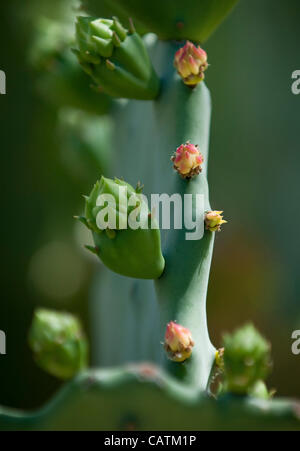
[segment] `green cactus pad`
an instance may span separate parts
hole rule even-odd
[[[202,239],[194,240],[186,239],[187,228],[175,229],[172,224],[170,229],[161,228],[161,238],[163,253],[166,263],[164,272],[153,284],[148,281],[122,278],[101,268],[98,282],[95,286],[92,303],[94,323],[93,328],[97,341],[102,347],[96,350],[97,365],[118,365],[127,360],[134,361],[151,359],[167,368],[175,376],[201,391],[206,389],[215,356],[215,351],[208,333],[206,315],[206,296],[211,259],[213,250],[214,235],[206,230]],[[207,179],[208,149],[211,104],[209,91],[203,82],[193,89],[184,85],[173,67],[174,55],[180,43],[157,41],[152,34],[145,38],[153,62],[163,82],[161,94],[155,103],[135,101],[131,102],[122,102],[116,114],[117,132],[114,137],[115,146],[118,150],[113,170],[113,174],[122,174],[126,180],[132,180],[133,174],[137,174],[145,186],[144,191],[149,199],[151,194],[155,193],[172,195],[179,192],[183,199],[185,194],[192,196],[199,194],[203,196],[205,210],[210,210]],[[191,358],[183,364],[170,361],[164,354],[162,343],[167,323],[174,320],[188,328],[192,334],[195,344]],[[204,160],[202,172],[190,180],[183,180],[172,166],[171,156],[178,146],[188,140],[198,145]],[[119,336],[128,343],[126,350],[120,347],[114,331],[117,326]],[[132,345],[137,341],[132,337],[139,335],[139,346]],[[114,328],[106,327],[107,320]],[[131,334],[127,335],[129,323]],[[99,328],[99,320],[103,326]],[[153,320],[149,321],[150,314]]]
[[[106,3],[119,6],[124,14],[126,14],[146,26],[151,32],[155,32],[161,39],[166,40],[174,39],[178,40],[187,39],[199,42],[204,42],[224,19],[231,10],[238,0],[194,0],[190,2],[185,2],[181,0],[154,0],[150,1],[132,0],[111,0]],[[97,1],[101,4],[101,0]]]
[[[129,23],[128,18],[128,14],[122,10],[122,8],[116,2],[112,2],[109,0],[81,0],[81,4],[84,11],[86,11],[89,15],[93,15],[97,17],[106,17],[111,18],[109,17],[117,16],[120,21],[125,24]],[[146,34],[147,30],[145,26],[135,19],[134,26],[137,32],[141,35]]]
[[[87,366],[87,361],[88,347],[87,342],[83,334],[79,320],[74,316],[68,313],[47,310],[45,309],[39,309],[35,312],[29,335],[29,343],[34,355],[35,361],[42,369],[59,378],[66,379],[73,377],[78,372]]]

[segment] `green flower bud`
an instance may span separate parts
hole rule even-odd
[[[140,185],[135,189],[127,183],[119,179],[112,180],[101,176],[100,180],[95,184],[90,196],[86,197],[85,217],[78,218],[92,231],[95,244],[95,249],[88,248],[100,257],[103,263],[114,272],[130,277],[146,279],[156,279],[162,274],[165,262],[161,252],[160,233],[155,218],[151,217],[146,200],[142,194]]]
[[[154,0],[150,1],[142,0],[106,0],[105,3],[121,10],[123,14],[127,14],[137,20],[152,32],[157,34],[160,39],[165,40],[178,40],[187,39],[198,42],[204,42],[223,20],[237,2],[239,0],[197,0],[186,2],[182,0]],[[96,0],[84,0],[84,3],[93,5]],[[102,1],[98,0],[98,4],[102,5]]]
[[[97,114],[106,114],[110,109],[112,99],[104,93],[99,92],[95,86],[91,86],[90,79],[81,69],[78,63],[76,56],[70,51],[70,47],[74,46],[75,40],[73,26],[73,22],[69,23],[62,23],[41,17],[36,21],[32,40],[30,44],[29,58],[29,62],[36,72],[36,87],[39,94],[50,104],[56,108],[65,107],[70,107]]]
[[[275,393],[275,390],[273,389],[272,388],[269,392],[266,385],[263,380],[258,380],[250,389],[248,394],[253,397],[263,399],[271,399]]]
[[[226,387],[228,391],[239,394],[247,394],[258,380],[264,380],[268,374],[271,366],[270,353],[270,345],[259,333],[252,324],[248,324],[237,330],[232,334],[226,334],[223,338],[223,345],[225,349],[224,354],[224,371]]]
[[[91,17],[78,17],[76,25],[76,34],[78,49],[74,50],[82,67],[92,78],[102,91],[114,97],[132,98],[139,99],[152,99],[157,97],[159,89],[159,81],[153,68],[148,54],[143,41],[131,26],[130,32],[122,26],[116,18],[112,20],[106,19],[98,19]]]
[[[78,372],[87,366],[88,344],[86,339],[82,331],[79,320],[74,316],[68,313],[54,311],[43,309],[38,309],[34,314],[32,323],[29,334],[29,344],[33,352],[36,363],[43,369],[52,375],[62,379],[67,379],[72,377]]]

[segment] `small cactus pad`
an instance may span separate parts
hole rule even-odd
[[[142,39],[134,30],[132,25],[129,30],[122,26],[120,22],[115,18],[111,20],[84,16],[77,18],[76,29],[76,38],[78,48],[74,50],[79,62],[86,73],[91,76],[95,84],[99,86],[102,91],[114,97],[132,98],[148,100],[157,97],[159,90],[159,82]]]

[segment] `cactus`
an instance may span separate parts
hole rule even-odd
[[[299,404],[286,400],[269,401],[257,398],[224,396],[217,401],[203,394],[197,394],[170,378],[165,372],[154,366],[132,365],[124,368],[112,368],[100,370],[90,370],[80,374],[66,385],[47,407],[31,413],[25,413],[5,408],[0,408],[0,419],[1,429],[8,430],[16,429],[21,430],[121,430],[131,431],[140,430],[232,430],[299,430]]]
[[[117,18],[82,17],[77,20],[77,43],[75,52],[82,67],[95,85],[111,96],[124,98],[113,103],[112,113],[117,126],[113,144],[115,161],[112,171],[119,179],[101,177],[85,200],[85,215],[78,217],[91,232],[96,247],[90,248],[105,263],[97,273],[91,292],[91,309],[94,363],[99,369],[82,371],[62,388],[47,407],[30,414],[0,408],[0,428],[5,429],[102,429],[106,430],[133,429],[275,429],[300,429],[299,403],[288,400],[272,400],[263,380],[269,369],[269,345],[251,325],[223,338],[225,351],[217,351],[210,341],[206,316],[206,295],[215,234],[225,222],[221,211],[211,210],[207,177],[208,152],[211,106],[210,93],[203,80],[207,62],[206,52],[193,44],[173,41],[180,39],[203,42],[232,8],[237,0],[199,0],[189,4],[176,0],[146,2],[133,0],[83,0],[89,14],[96,14],[103,6],[113,13],[119,11],[122,23]],[[181,228],[172,224],[165,229],[120,227],[123,220],[126,224],[134,208],[124,211],[121,204],[119,187],[126,188],[126,198],[131,195],[138,199],[138,216],[142,217],[143,203],[140,185],[133,187],[140,179],[146,196],[155,193],[192,197],[187,211],[203,225],[203,237],[196,236],[186,224]],[[61,376],[61,369],[53,371],[53,364],[56,360],[55,337],[52,332],[47,338],[51,351],[41,365],[44,369]],[[129,17],[136,18],[148,31],[155,32],[142,38],[135,31]],[[34,350],[40,349],[43,337],[33,329],[31,339]],[[110,195],[114,202],[111,209],[98,201],[100,194]],[[217,394],[213,394],[211,387],[214,379],[221,374],[223,383]],[[154,213],[145,208],[146,215],[142,224],[148,223]],[[199,217],[198,194],[203,200],[203,215]],[[117,221],[112,224],[107,217],[112,211]],[[107,222],[103,228],[98,215]],[[182,210],[177,219],[185,219]]]

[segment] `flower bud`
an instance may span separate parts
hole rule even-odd
[[[224,354],[224,366],[225,384],[228,391],[239,394],[247,394],[258,380],[264,380],[268,374],[271,366],[270,353],[270,345],[259,333],[252,324],[248,324],[231,334],[226,334],[223,338],[223,344],[225,349]]]
[[[159,82],[142,39],[132,28],[130,32],[122,26],[116,18],[112,20],[106,19],[98,19],[91,17],[78,17],[76,27],[76,34],[78,49],[74,50],[82,67],[92,78],[102,91],[114,97],[132,98],[139,99],[153,99],[158,95],[159,87]]]
[[[36,363],[43,369],[52,375],[62,379],[67,379],[72,377],[78,372],[87,366],[88,344],[81,327],[79,320],[74,316],[68,313],[54,311],[43,309],[38,309],[34,314],[32,323],[29,334],[29,343],[34,355]]]
[[[207,54],[200,46],[196,47],[192,42],[187,41],[185,45],[176,52],[174,60],[174,65],[178,73],[181,77],[186,85],[193,87],[204,79],[204,71],[208,68],[207,58]]]
[[[161,252],[160,239],[160,232],[154,217],[152,218],[148,208],[147,200],[141,193],[141,188],[138,184],[136,189],[124,181],[116,179],[112,180],[101,176],[101,180],[96,183],[90,195],[86,197],[85,217],[78,218],[92,231],[95,244],[94,251],[108,268],[117,273],[130,277],[148,279],[156,279],[162,274],[165,263]]]
[[[256,398],[268,400],[272,398],[277,390],[272,389],[270,390],[269,391],[264,381],[260,380],[258,380],[251,388],[248,393],[249,395]]]
[[[183,362],[191,356],[194,343],[192,339],[191,332],[186,328],[172,321],[167,324],[165,336],[164,348],[166,351],[169,359],[176,362]]]
[[[225,220],[223,220],[223,216],[221,215],[224,211],[211,211],[206,213],[205,218],[206,229],[212,231],[210,232],[220,231],[221,229],[221,225],[228,222]]]
[[[203,157],[199,150],[197,145],[193,145],[189,141],[185,144],[183,144],[178,147],[175,153],[171,158],[173,162],[173,166],[176,171],[184,178],[190,178],[200,173],[202,169]]]

